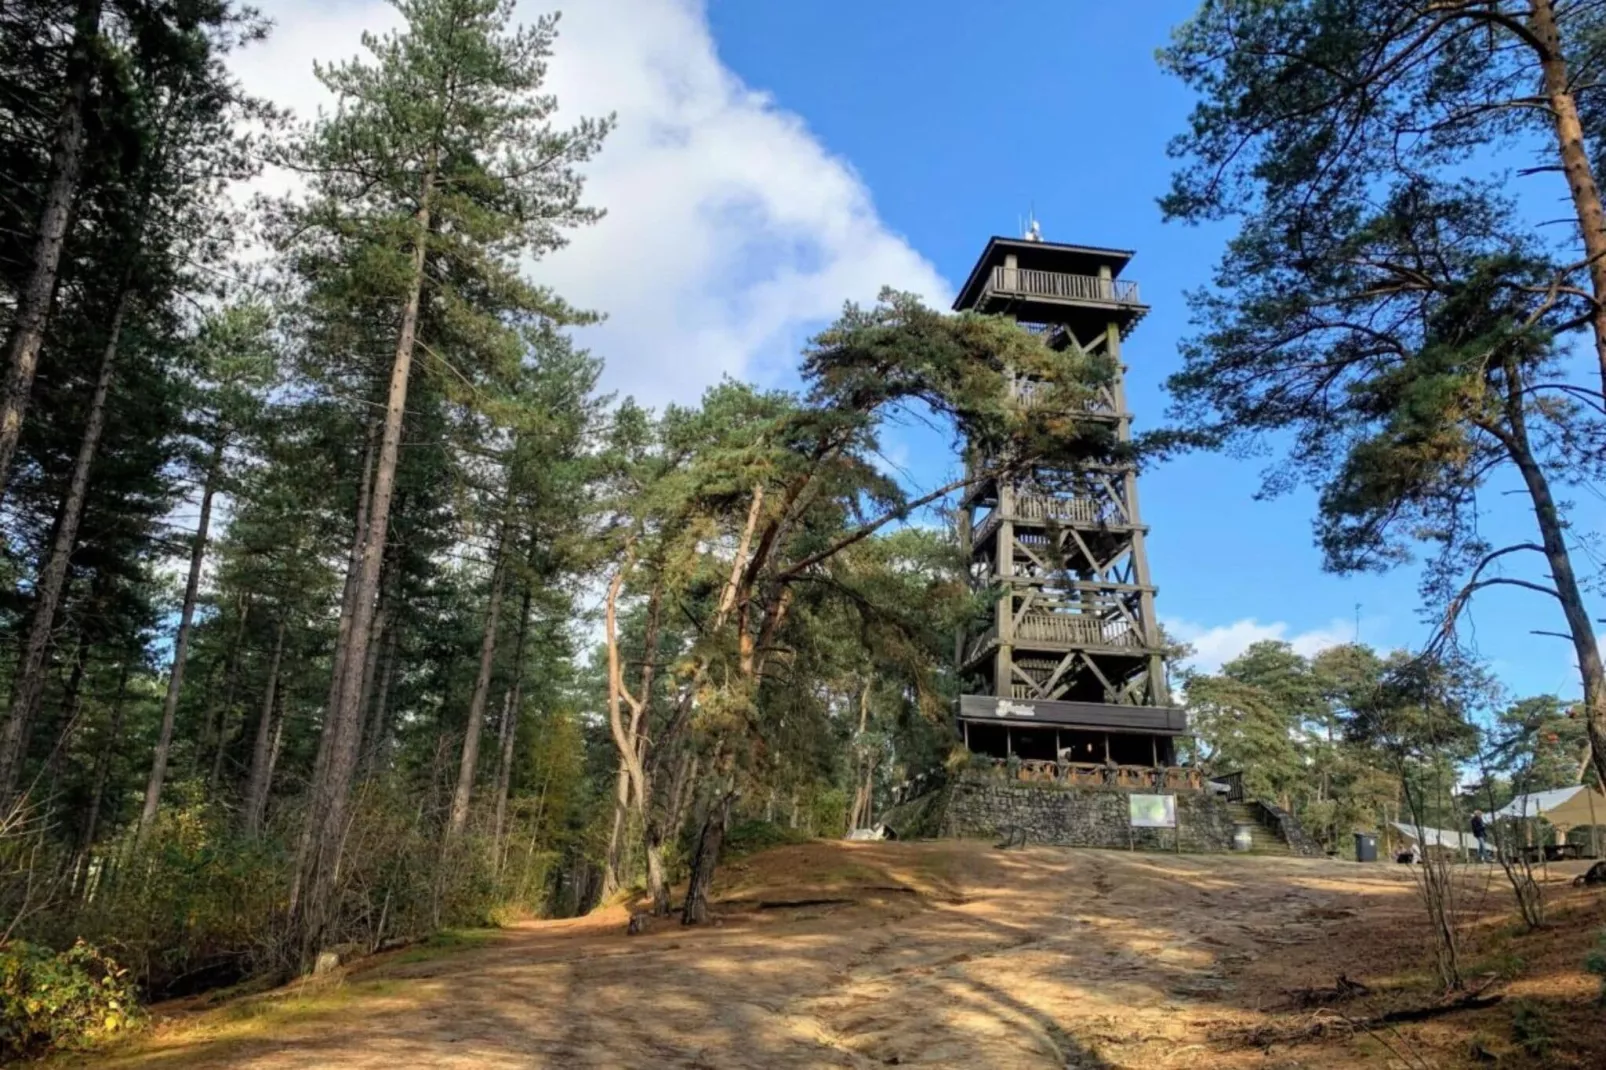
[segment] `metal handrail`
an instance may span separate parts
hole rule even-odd
[[[1246,800],[1243,771],[1236,771],[1230,773],[1218,775],[1211,778],[1214,782],[1224,785],[1227,789],[1225,797],[1228,802],[1241,802]]]

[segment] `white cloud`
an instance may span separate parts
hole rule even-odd
[[[1208,627],[1182,620],[1164,620],[1164,627],[1172,638],[1188,643],[1194,648],[1194,654],[1186,663],[1187,667],[1206,673],[1218,671],[1222,665],[1234,659],[1255,643],[1268,640],[1288,642],[1296,653],[1308,657],[1328,648],[1352,641],[1355,635],[1355,623],[1335,620],[1323,627],[1301,632],[1291,632],[1291,626],[1285,622],[1262,623],[1252,617],[1222,625]]]
[[[565,11],[547,85],[560,100],[559,122],[615,112],[619,127],[588,171],[588,201],[609,211],[602,223],[574,235],[572,244],[535,268],[534,274],[575,304],[608,313],[609,321],[584,333],[584,341],[608,362],[604,385],[652,403],[693,400],[722,374],[772,380],[783,376],[804,336],[834,316],[845,300],[868,301],[886,284],[942,302],[950,288],[929,263],[879,220],[868,191],[850,165],[822,146],[798,117],[744,84],[720,63],[701,4],[693,0],[590,0]],[[393,8],[370,0],[268,0],[261,6],[278,24],[271,41],[240,56],[235,66],[249,88],[310,117],[327,98],[310,73],[313,59],[342,59],[359,51],[362,30],[381,31],[397,23]],[[530,19],[548,6],[523,1],[519,13]]]

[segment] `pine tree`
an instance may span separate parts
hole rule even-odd
[[[143,837],[155,820],[165,779],[176,714],[182,693],[191,630],[208,542],[214,500],[225,479],[224,461],[232,441],[257,406],[252,391],[271,382],[273,356],[267,334],[270,327],[267,310],[260,304],[246,303],[227,306],[202,326],[196,344],[206,396],[197,407],[200,480],[199,518],[191,549],[160,726],[138,826],[138,836]]]
[[[588,120],[558,132],[549,123],[556,101],[538,93],[557,20],[548,17],[510,34],[513,5],[505,0],[400,0],[406,30],[383,38],[365,37],[372,60],[318,68],[319,78],[341,103],[339,111],[321,120],[297,145],[289,161],[311,179],[310,196],[283,211],[283,249],[319,304],[358,293],[395,312],[396,327],[371,482],[352,559],[349,624],[341,643],[309,806],[312,817],[293,902],[308,961],[332,922],[339,860],[362,737],[362,665],[369,650],[396,484],[398,457],[416,352],[422,351],[439,374],[472,379],[477,369],[518,354],[522,343],[509,318],[575,319],[563,303],[520,279],[518,257],[539,254],[560,244],[563,229],[595,220],[597,213],[581,206],[577,165],[597,150],[608,123]]]
[[[86,113],[99,67],[103,0],[78,0],[72,11],[71,41],[63,75],[63,89],[52,136],[48,182],[43,193],[29,269],[19,297],[7,347],[7,368],[4,392],[0,396],[0,496],[4,493],[29,400],[58,281],[58,273],[83,166],[86,138]],[[4,767],[0,767],[0,795],[10,790]]]
[[[1606,26],[1596,5],[1540,0],[1444,3],[1410,0],[1358,5],[1303,1],[1287,4],[1209,3],[1177,31],[1161,62],[1201,94],[1188,131],[1171,145],[1183,163],[1162,206],[1170,217],[1191,221],[1241,215],[1245,222],[1217,274],[1217,290],[1195,304],[1205,331],[1172,384],[1186,417],[1241,436],[1274,427],[1297,429],[1299,452],[1282,481],[1306,475],[1325,488],[1323,544],[1334,567],[1374,567],[1400,559],[1404,532],[1414,527],[1446,546],[1430,584],[1451,625],[1472,594],[1491,585],[1523,586],[1558,602],[1578,664],[1598,772],[1606,774],[1606,673],[1567,536],[1568,520],[1555,488],[1598,468],[1606,385],[1606,218],[1592,157],[1606,133],[1599,83]],[[1498,464],[1512,467],[1530,498],[1538,541],[1489,546],[1469,521],[1468,500]],[[1560,240],[1508,192],[1503,160],[1482,176],[1476,166],[1512,146],[1537,154],[1529,175],[1562,174],[1577,227]],[[1596,364],[1586,379],[1574,375],[1553,339],[1588,329]],[[1543,559],[1549,580],[1499,574],[1529,553]],[[1365,443],[1340,444],[1358,426],[1370,431]]]
[[[0,743],[0,798],[15,792],[32,722],[41,698],[53,632],[90,493],[90,479],[114,396],[112,386],[139,336],[171,329],[169,301],[193,284],[194,265],[208,266],[220,254],[219,230],[227,231],[217,207],[224,184],[250,173],[232,124],[247,104],[224,69],[219,56],[256,31],[253,18],[221,5],[186,12],[138,11],[108,29],[108,43],[118,51],[103,57],[97,72],[102,145],[96,160],[106,168],[78,213],[97,221],[95,257],[74,268],[94,360],[91,390],[66,484],[34,582],[30,618]]]

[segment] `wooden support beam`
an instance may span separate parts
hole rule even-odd
[[[1067,669],[1072,666],[1077,655],[1073,652],[1065,655],[1061,660],[1042,689],[1044,697],[1054,697],[1052,693],[1055,686]]]

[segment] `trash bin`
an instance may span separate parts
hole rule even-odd
[[[1377,836],[1372,834],[1354,833],[1356,861],[1361,862],[1375,862],[1377,858]]]

